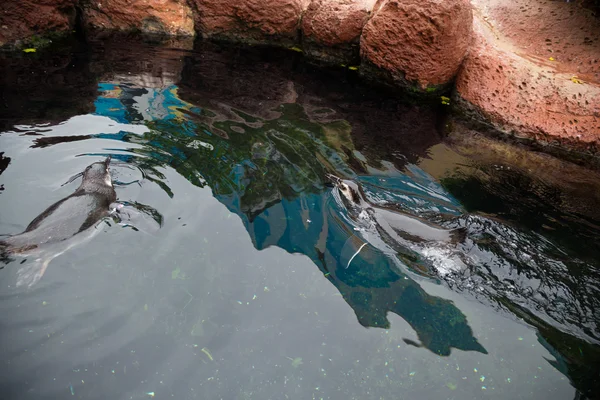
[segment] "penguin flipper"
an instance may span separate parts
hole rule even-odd
[[[131,228],[136,231],[141,231],[145,233],[152,234],[156,233],[162,226],[164,217],[157,210],[149,206],[134,202],[124,202],[122,203],[113,203],[110,207],[110,215],[117,220],[119,225]]]
[[[17,272],[17,280],[16,285],[17,287],[24,286],[30,287],[34,285],[41,279],[53,257],[40,257],[31,262],[27,262],[21,266]]]

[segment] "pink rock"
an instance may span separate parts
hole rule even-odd
[[[317,43],[328,46],[334,46],[357,42],[359,41],[363,27],[367,20],[376,0],[313,0],[308,7],[304,15],[302,23],[302,30],[305,37]]]
[[[358,61],[358,45],[363,27],[367,21],[376,0],[313,0],[308,7],[302,19],[303,48],[310,56],[331,61],[349,62]]]
[[[299,28],[302,13],[308,4],[308,0],[239,0],[235,1],[225,0],[193,0],[197,10],[197,29],[203,37],[212,37],[247,42],[265,42],[282,41],[288,43],[297,43]]]
[[[364,27],[360,44],[362,61],[361,70],[373,66],[396,81],[404,84],[415,83],[422,88],[432,85],[443,85],[449,83],[455,76],[470,44],[472,34],[472,11],[469,0],[384,0],[378,4],[378,9]]]
[[[18,40],[26,39],[34,35],[42,35],[46,33],[69,32],[73,29],[75,21],[76,13],[75,7],[78,0],[0,0],[0,46],[12,43]]]
[[[583,149],[597,149],[600,142],[600,87],[597,83],[584,81],[573,77],[573,73],[566,73],[554,68],[553,61],[533,61],[514,52],[511,44],[498,40],[498,36],[485,22],[477,19],[475,23],[475,41],[457,78],[457,88],[458,98],[481,118],[491,122],[502,131],[545,142],[556,142]]]
[[[185,0],[155,0],[151,1],[141,0],[93,0],[85,3],[83,10],[83,18],[85,26],[92,29],[126,31],[141,31],[145,33],[153,33],[180,36],[195,36],[194,23],[192,11]]]
[[[600,15],[595,15],[592,10],[584,8],[581,0],[559,1],[529,0],[473,0],[473,5],[486,25],[490,27],[499,39],[514,46],[514,51],[533,60],[548,61],[549,57],[554,57],[554,68],[566,72],[572,72],[584,80],[600,83]]]

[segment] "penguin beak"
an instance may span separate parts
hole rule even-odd
[[[325,185],[329,187],[334,187],[340,183],[341,181],[342,180],[338,177],[334,175],[327,173],[326,172],[325,176],[328,180],[328,182],[325,182]]]

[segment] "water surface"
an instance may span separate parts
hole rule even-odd
[[[383,89],[363,85],[352,70],[318,70],[304,63],[300,55],[259,49],[233,50],[213,45],[173,42],[160,44],[120,39],[25,55],[2,55],[0,234],[18,234],[46,207],[75,191],[78,180],[62,185],[88,165],[110,155],[118,198],[132,212],[129,227],[106,219],[93,240],[74,247],[52,261],[42,280],[31,288],[15,286],[18,272],[32,261],[16,257],[0,271],[2,375],[0,389],[9,398],[142,399],[146,398],[271,399],[520,398],[535,399],[592,398],[598,391],[598,368],[600,364],[599,291],[600,176],[597,172],[485,138],[449,118],[442,104],[417,105],[403,102]],[[326,172],[360,182],[369,200],[449,229],[461,228],[467,235],[457,244],[394,241],[353,217],[325,178]]]

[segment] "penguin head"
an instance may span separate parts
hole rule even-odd
[[[361,205],[361,198],[357,186],[354,182],[342,180],[337,185],[339,192],[344,196],[346,200],[355,205]]]
[[[103,185],[107,186],[112,187],[112,182],[111,177],[109,171],[110,155],[105,161],[101,162],[97,162],[92,164],[87,167],[83,173],[83,182],[87,182],[92,183],[98,185]]]
[[[334,175],[328,174],[327,173],[327,177],[332,185],[338,190],[344,203],[346,203],[346,207],[353,208],[363,205],[363,201],[358,184],[353,181],[349,180],[342,179]]]

